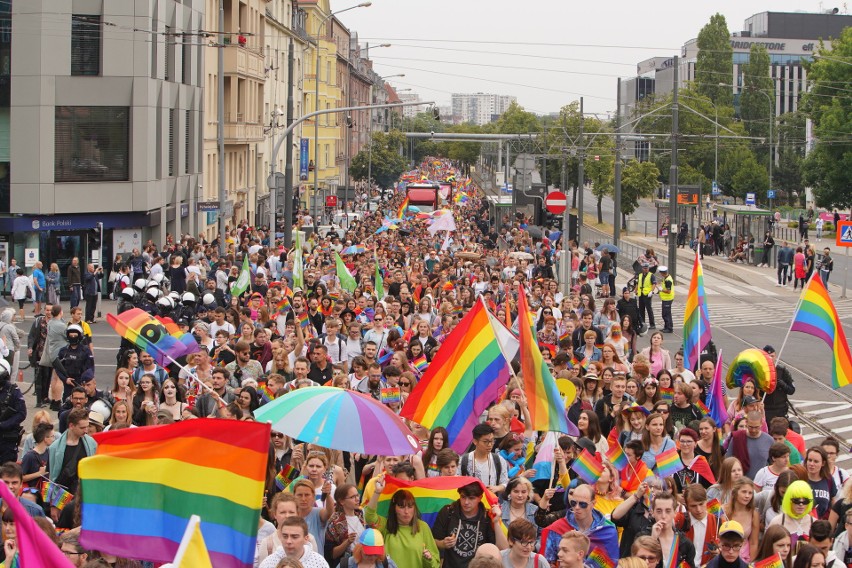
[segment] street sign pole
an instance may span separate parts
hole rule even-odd
[[[849,249],[852,248],[852,220],[846,221],[839,221],[835,228],[836,234],[836,246],[845,248],[846,262],[844,266],[844,277],[841,298],[846,300],[847,296],[847,286],[849,261]]]
[[[845,247],[846,262],[844,266],[844,278],[842,291],[841,298],[846,300],[847,296],[847,283],[849,263],[850,262],[849,257],[849,251],[850,247]]]

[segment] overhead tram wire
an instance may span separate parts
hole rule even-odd
[[[598,73],[551,69],[501,65],[481,63],[476,63],[460,61],[452,61],[410,58],[387,56],[378,56],[371,59],[378,61],[384,60],[409,61],[444,64],[465,65],[505,69],[522,70],[551,73],[572,74],[584,75],[611,78],[618,78],[617,74]]]

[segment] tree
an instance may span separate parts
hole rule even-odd
[[[613,136],[599,135],[592,140],[586,155],[585,166],[585,175],[592,183],[592,192],[596,199],[598,224],[603,224],[602,207],[603,197],[612,193],[614,185],[614,155],[615,149]],[[604,132],[608,130],[608,126],[595,119],[587,119],[586,124],[592,132]]]
[[[698,92],[710,98],[713,103],[719,105],[730,105],[732,101],[732,86],[720,86],[719,83],[726,83],[730,81],[733,75],[733,50],[730,44],[730,33],[724,16],[718,13],[711,17],[710,21],[700,31],[697,40],[698,52],[695,67],[695,80]]]
[[[758,163],[752,151],[745,154],[732,180],[733,192],[735,196],[740,197],[744,199],[747,193],[763,194],[764,195],[769,186],[768,171],[766,167]]]
[[[462,164],[471,165],[475,164],[479,158],[481,149],[481,143],[477,142],[461,141],[452,141],[442,144],[439,155],[461,162]],[[481,133],[482,129],[475,124],[465,123],[466,124],[454,125],[447,130],[453,133],[472,134]]]
[[[745,124],[745,128],[750,136],[768,138],[769,132],[769,121],[774,119],[774,107],[771,103],[774,97],[772,80],[769,75],[770,65],[770,58],[765,46],[758,43],[752,43],[748,63],[743,66],[743,89],[740,99],[739,115]],[[768,144],[762,144],[762,148],[768,148]]]
[[[411,118],[403,118],[401,129],[405,132],[432,132],[439,133],[444,131],[444,124],[437,120],[432,113],[426,112],[421,112]],[[439,148],[440,144],[432,140],[426,139],[414,139],[411,143],[411,159],[414,163],[418,163],[428,156],[435,156],[440,155]]]
[[[391,187],[400,177],[406,168],[406,161],[399,153],[398,149],[405,139],[403,134],[397,130],[389,133],[374,132],[371,145],[372,153],[369,148],[363,149],[354,157],[350,166],[350,174],[354,180],[366,180],[370,172],[377,185],[383,188]]]
[[[640,199],[644,197],[653,197],[660,184],[659,180],[660,172],[656,165],[650,161],[640,162],[634,159],[629,161],[622,170],[621,206],[622,216],[622,225],[626,227],[626,217],[634,212],[638,207]]]
[[[775,137],[778,160],[773,171],[773,188],[779,192],[777,202],[790,201],[795,191],[803,193],[802,176],[802,167],[804,158],[805,140],[805,126],[806,116],[802,111],[782,114],[778,119],[778,128]]]
[[[558,116],[554,119],[546,121],[544,125],[545,129],[544,139],[546,154],[564,154],[566,187],[560,187],[566,194],[569,186],[573,188],[572,207],[576,207],[578,184],[578,170],[579,160],[576,156],[578,152],[578,140],[580,120],[579,105],[578,100],[560,108]],[[561,186],[563,159],[553,159],[547,161],[547,179],[555,185]]]
[[[541,125],[538,117],[534,114],[524,110],[525,109],[514,101],[505,112],[500,117],[496,123],[496,129],[498,133],[509,134],[516,134],[537,133],[541,131]]]
[[[804,181],[813,187],[816,203],[818,207],[845,209],[852,207],[852,146],[849,139],[852,134],[852,99],[848,94],[848,87],[852,82],[852,66],[848,65],[852,59],[852,27],[846,27],[839,38],[834,40],[830,50],[821,42],[814,62],[808,65],[811,90],[804,96],[803,105],[814,124],[814,132],[817,138],[816,144],[805,160],[803,173]]]

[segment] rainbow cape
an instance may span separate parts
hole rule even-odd
[[[426,478],[414,481],[406,481],[389,476],[385,476],[385,487],[380,496],[377,505],[377,513],[386,519],[392,497],[399,490],[407,490],[413,495],[422,519],[431,527],[434,523],[438,513],[443,507],[459,499],[458,489],[471,483],[477,483],[483,488],[482,503],[487,510],[498,503],[497,497],[484,486],[477,478],[462,476]]]
[[[198,512],[204,513],[201,529],[214,566],[225,568],[248,568],[253,564],[260,511],[262,503],[271,427],[267,424],[240,421],[231,423],[225,429],[221,420],[207,419],[182,422],[169,425],[111,431],[97,434],[98,447],[96,455],[82,460],[78,466],[83,496],[81,545],[113,555],[157,562],[170,562],[175,556],[185,527],[191,515]]]
[[[684,465],[681,460],[676,447],[673,447],[668,450],[662,452],[656,456],[656,462],[657,476],[664,479],[664,478],[669,477],[684,469]]]
[[[174,360],[199,350],[199,346],[191,334],[181,332],[175,323],[168,320],[174,327],[171,333],[163,323],[141,309],[133,308],[117,315],[107,313],[107,322],[119,335],[150,355],[161,366],[167,366]]]
[[[543,358],[535,337],[532,326],[524,322],[519,325],[519,344],[523,383],[523,389],[526,394],[531,423],[528,427],[536,430],[569,433],[567,418],[563,402],[555,381]],[[529,307],[523,285],[518,286],[518,313],[522,314],[529,313]]]
[[[711,334],[709,316],[706,300],[703,271],[698,252],[696,252],[684,314],[683,337],[684,366],[688,369],[695,369],[698,364],[701,352],[711,340]]]
[[[835,389],[849,385],[852,380],[852,358],[846,337],[835,307],[830,298],[827,290],[819,275],[818,271],[814,271],[813,275],[803,291],[792,322],[791,331],[797,331],[812,335],[823,340],[832,350],[832,384]]]
[[[459,453],[466,450],[472,439],[472,429],[479,421],[479,416],[498,396],[499,390],[506,385],[510,377],[507,361],[501,349],[484,304],[479,300],[450,333],[434,355],[431,363],[401,409],[401,416],[429,428],[443,426],[448,430],[450,446]]]

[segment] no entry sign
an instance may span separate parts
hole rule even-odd
[[[564,212],[567,206],[567,195],[559,191],[553,191],[546,196],[545,203],[546,208],[550,213],[557,214],[565,213]]]

